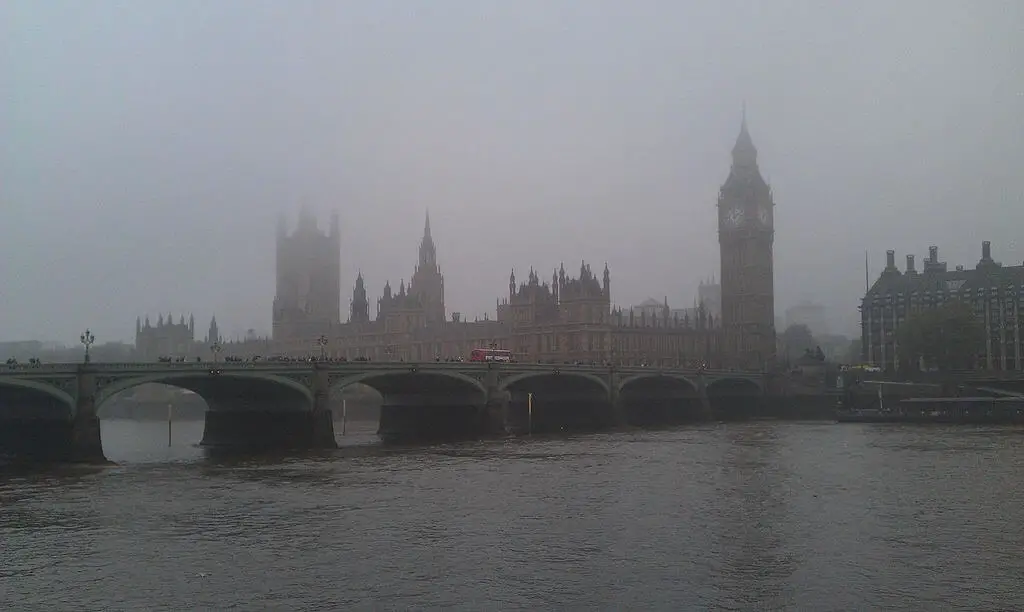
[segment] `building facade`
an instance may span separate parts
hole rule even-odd
[[[890,371],[898,369],[907,356],[901,353],[898,337],[899,327],[920,311],[938,306],[950,300],[959,300],[970,304],[984,328],[985,346],[974,360],[979,369],[1011,371],[1024,371],[1024,341],[1022,337],[1024,290],[1024,265],[1004,266],[992,259],[990,241],[982,242],[981,258],[972,270],[960,265],[950,271],[946,262],[939,261],[938,247],[932,246],[920,272],[916,268],[914,255],[906,255],[906,269],[901,271],[896,267],[894,250],[887,251],[885,268],[868,290],[861,302],[862,350],[864,361]]]
[[[761,369],[772,366],[775,354],[774,278],[773,274],[774,206],[772,190],[761,175],[757,162],[757,152],[750,136],[744,115],[739,135],[732,151],[732,165],[727,179],[721,188],[717,204],[721,263],[721,319],[724,357],[730,366],[745,369]]]

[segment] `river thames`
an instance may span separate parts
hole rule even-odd
[[[341,450],[313,456],[257,459],[212,457],[197,448],[202,422],[174,423],[172,446],[167,447],[167,424],[104,420],[103,445],[116,466],[6,474],[0,478],[0,604],[7,610],[326,610],[330,609],[615,610],[791,609],[796,610],[1024,610],[1024,429],[759,422],[554,438],[527,438],[404,448],[381,447],[368,423],[349,428]]]

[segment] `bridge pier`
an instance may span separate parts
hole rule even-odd
[[[82,370],[77,378],[77,395],[76,406],[72,418],[67,460],[73,463],[87,463],[92,464],[108,462],[103,452],[101,436],[100,423],[97,412],[95,393],[95,375],[91,372]]]
[[[333,424],[333,413],[330,407],[330,376],[327,370],[320,368],[318,363],[315,373],[314,384],[314,397],[310,422],[310,430],[309,447],[315,449],[334,449],[338,447]]]
[[[259,395],[257,390],[237,397],[238,389],[227,388],[222,394],[209,389],[202,395],[208,406],[201,445],[210,447],[250,449],[337,449],[333,426],[333,417],[330,407],[329,380],[328,371],[316,367],[313,372],[312,387],[313,395],[312,402],[302,396],[285,394]]]
[[[710,398],[715,419],[722,421],[739,421],[760,418],[767,414],[765,410],[764,395],[757,393],[746,394],[738,393],[717,394]]]
[[[500,435],[514,431],[516,428],[513,422],[511,393],[500,388],[498,370],[493,362],[488,364],[488,368],[484,381],[486,392],[486,399],[482,417],[481,434]]]
[[[595,431],[617,427],[624,424],[620,408],[612,404],[607,398],[572,391],[559,392],[549,388],[533,393],[531,415],[529,392],[525,390],[518,390],[512,393],[508,405],[508,419],[506,423],[509,431],[516,434],[535,433],[552,433],[586,431]]]
[[[269,411],[236,409],[232,410],[210,410],[206,411],[203,438],[199,445],[207,447],[263,450],[278,449],[320,449],[337,447],[332,434],[329,440],[325,437],[327,431],[333,432],[333,424],[330,419],[330,415],[307,410]]]
[[[698,400],[700,404],[700,413],[703,419],[709,421],[715,420],[717,416],[716,412],[711,402],[708,394],[706,378],[702,372],[697,378],[697,384]]]
[[[381,439],[388,442],[423,441],[470,438],[491,432],[492,420],[487,408],[479,399],[460,394],[435,395],[431,394],[387,392],[383,394],[378,434]]]

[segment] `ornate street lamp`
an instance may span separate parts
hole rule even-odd
[[[321,361],[324,361],[326,357],[326,348],[328,344],[328,338],[324,335],[322,335],[318,338],[317,343],[320,348],[320,357]]]
[[[222,349],[220,342],[215,340],[213,344],[209,347],[213,355],[213,360],[215,364],[218,362],[218,355]]]
[[[90,347],[95,341],[95,337],[88,328],[80,337],[80,341],[83,345],[85,350],[84,355],[84,363],[90,363]]]

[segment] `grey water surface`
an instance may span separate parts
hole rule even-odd
[[[172,446],[167,448],[167,424],[105,420],[102,441],[115,467],[48,469],[0,476],[0,610],[323,610],[327,609],[602,610],[652,609],[965,610],[1024,609],[1024,430],[1011,428],[929,427],[760,422],[553,438],[525,438],[390,449],[376,442],[372,424],[350,424],[339,451],[299,457],[216,457],[197,448],[202,422],[174,423]]]

